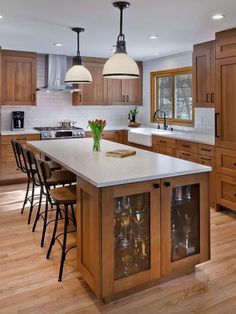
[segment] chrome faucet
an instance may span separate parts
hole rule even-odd
[[[156,117],[158,112],[159,112],[163,113],[164,117],[164,125],[163,126],[165,131],[167,128],[168,128],[166,115],[165,111],[161,110],[162,109],[157,109],[154,114],[154,118],[153,116],[154,122],[158,119]],[[158,128],[160,128],[159,126]]]

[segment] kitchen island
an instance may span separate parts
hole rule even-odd
[[[195,265],[210,259],[208,187],[208,174],[212,168],[139,149],[135,149],[136,155],[125,158],[106,157],[106,152],[116,149],[134,149],[124,145],[102,140],[102,152],[96,153],[92,152],[92,139],[69,139],[63,140],[35,141],[29,143],[33,149],[49,157],[77,175],[77,229],[78,269],[85,281],[97,296],[106,302],[187,273],[194,271]]]

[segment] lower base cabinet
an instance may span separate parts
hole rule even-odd
[[[96,188],[78,177],[78,212],[79,216],[78,235],[80,246],[78,250],[78,268],[86,282],[98,297],[107,302],[157,284],[159,282],[193,271],[196,264],[206,261],[210,258],[210,243],[208,189],[208,174],[204,173],[165,179],[101,188]]]

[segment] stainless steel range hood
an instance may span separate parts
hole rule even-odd
[[[68,68],[68,60],[67,56],[62,55],[58,55],[50,54],[46,56],[45,61],[45,86],[42,87],[37,89],[40,91],[44,91],[65,92],[80,92],[80,89],[76,88],[75,88],[71,85],[65,84],[64,80],[66,72],[67,72]]]

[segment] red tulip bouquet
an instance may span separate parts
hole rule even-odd
[[[92,131],[93,137],[93,151],[97,152],[102,150],[101,149],[100,145],[101,137],[102,133],[106,125],[106,121],[105,120],[101,120],[95,119],[97,120],[88,121],[88,124]]]

